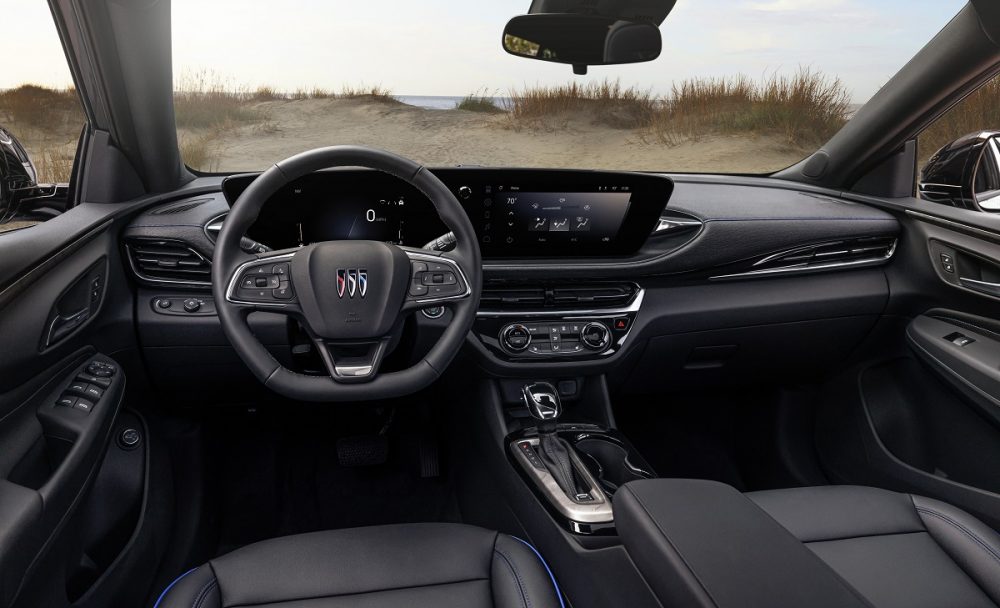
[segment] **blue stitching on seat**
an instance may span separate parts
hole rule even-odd
[[[545,560],[535,547],[526,541],[516,536],[511,537],[522,543],[530,549],[535,554],[542,564],[548,574],[553,585],[561,608],[566,608],[560,588],[552,571]]]
[[[175,579],[163,590],[152,608],[158,608],[165,597],[170,590],[174,586],[182,579],[197,569],[198,568],[192,568],[179,576]]]

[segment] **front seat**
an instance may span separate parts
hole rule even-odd
[[[1000,606],[1000,535],[974,517],[946,503],[920,496],[861,486],[827,486],[740,493],[733,487],[708,480],[641,480],[625,484],[615,496],[615,517],[626,549],[665,606],[755,607],[986,608]]]
[[[823,486],[748,493],[747,497],[759,506],[849,583],[876,608],[991,607],[1000,605],[1000,537],[993,529],[956,507],[934,499],[862,486]]]
[[[187,572],[170,584],[157,601],[156,608],[224,608],[240,606],[295,608],[375,608],[404,606],[408,608],[557,608],[563,604],[554,578],[539,554],[529,544],[514,537],[466,525],[429,523],[383,526],[319,532],[267,540],[237,550]]]

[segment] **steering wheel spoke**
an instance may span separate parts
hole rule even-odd
[[[469,298],[472,291],[470,283],[459,259],[454,255],[407,248],[402,248],[410,259],[411,269],[409,288],[403,306],[404,311],[436,306]]]
[[[257,255],[237,266],[230,278],[226,291],[226,302],[247,312],[260,311],[282,312],[289,314],[302,314],[291,275],[291,263],[296,251],[284,250]]]
[[[329,341],[318,338],[312,339],[331,378],[336,382],[347,384],[365,382],[369,381],[377,375],[383,359],[388,349],[390,338],[368,341]]]

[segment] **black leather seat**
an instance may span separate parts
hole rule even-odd
[[[715,608],[775,606],[909,608],[974,608],[1000,606],[1000,534],[966,513],[941,501],[868,487],[834,486],[788,489],[741,494],[730,486],[702,480],[651,480],[628,483],[615,496],[616,523],[629,553],[664,605],[703,606]]]
[[[295,608],[379,608],[383,607],[428,608],[460,607],[465,608],[555,608],[563,605],[555,581],[544,562],[530,545],[513,537],[470,526],[451,524],[409,524],[320,532],[279,538],[250,545],[216,559],[179,577],[165,590],[156,604],[158,608],[216,608],[241,606]]]
[[[803,543],[877,608],[995,607],[1000,604],[1000,535],[972,516],[946,503],[923,497],[858,486],[828,486],[748,493],[748,497]]]

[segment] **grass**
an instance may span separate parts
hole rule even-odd
[[[516,128],[538,125],[539,121],[554,116],[569,114],[588,113],[594,123],[619,128],[634,128],[648,125],[661,105],[661,101],[651,93],[634,88],[622,87],[619,81],[606,81],[583,85],[576,83],[560,86],[527,88],[510,91],[510,122]]]
[[[31,84],[25,84],[18,87],[0,91],[0,115],[6,124],[49,130],[72,122],[75,126],[82,126],[84,121],[80,100],[74,88],[54,89]],[[52,124],[55,119],[59,125]]]
[[[456,104],[455,109],[473,112],[491,114],[501,114],[506,112],[507,110],[496,103],[493,96],[489,95],[485,89],[482,89],[466,96]]]
[[[674,86],[669,100],[653,114],[650,130],[661,143],[673,143],[680,139],[696,139],[706,133],[779,135],[789,146],[818,146],[836,133],[848,121],[850,110],[850,95],[840,80],[806,69],[801,69],[791,77],[777,76],[755,80],[742,75],[726,78],[686,80]]]
[[[1000,76],[996,76],[954,106],[922,132],[918,138],[918,166],[922,167],[935,152],[950,142],[962,136],[980,131],[1000,128]]]
[[[622,87],[619,81],[607,81],[585,85],[573,83],[565,86],[528,88],[511,92],[511,123],[515,128],[536,125],[544,119],[562,114],[587,113],[592,123],[620,129],[639,129],[649,139],[662,144],[673,145],[711,134],[743,134],[778,135],[789,145],[799,146],[816,145],[825,141],[844,125],[849,117],[850,95],[840,80],[803,68],[791,77],[777,76],[756,80],[743,75],[723,78],[691,79],[675,84],[669,96],[660,96],[632,87]]]
[[[505,112],[505,109],[497,105],[495,101],[491,98],[483,95],[470,94],[456,104],[455,109],[473,112],[492,114],[501,114]]]
[[[69,183],[75,159],[74,150],[67,151],[65,147],[42,148],[33,158],[39,178],[39,183]]]

